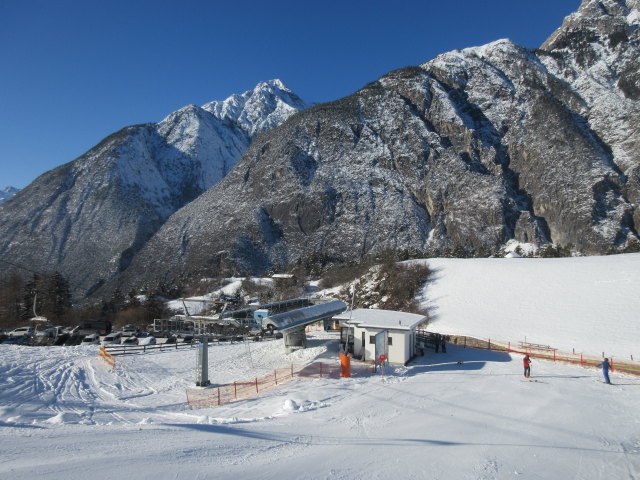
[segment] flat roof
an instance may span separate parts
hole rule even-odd
[[[338,315],[334,315],[334,319],[345,323],[352,326],[387,329],[408,330],[415,328],[428,318],[422,315],[404,312],[375,309],[355,309],[352,311],[348,310]]]

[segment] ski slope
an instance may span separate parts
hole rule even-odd
[[[248,478],[281,479],[514,479],[640,479],[640,379],[612,373],[613,386],[604,385],[597,370],[534,360],[531,368],[535,383],[522,378],[522,356],[450,346],[447,354],[428,353],[406,367],[388,368],[384,375],[349,378],[297,378],[251,399],[210,408],[188,408],[185,403],[185,388],[195,388],[195,350],[177,350],[117,358],[118,368],[113,372],[97,357],[97,347],[27,347],[0,344],[0,479],[95,479],[124,478],[227,479]],[[336,332],[311,332],[307,349],[286,355],[282,341],[223,344],[210,347],[210,379],[215,385],[250,379],[287,364],[336,360],[338,344]],[[491,262],[432,261],[439,275],[426,289],[427,296],[441,288],[433,306],[438,316],[433,328],[458,328],[444,299],[458,294],[446,278],[454,272],[484,264],[483,278],[500,288],[499,271]],[[496,324],[509,316],[483,315],[480,302],[472,305],[477,318],[494,320],[484,326],[509,332],[510,324]],[[535,331],[552,343],[561,342],[554,332]],[[581,330],[584,323],[573,324],[580,338],[590,339],[590,332]],[[496,294],[506,311],[514,296]],[[601,259],[592,259],[593,275],[602,270]],[[518,260],[521,271],[537,262]],[[627,298],[629,309],[635,308],[634,298]],[[614,290],[620,281],[602,286]],[[618,312],[625,313],[625,305],[618,305]]]
[[[640,253],[597,257],[577,257],[552,259],[524,258],[456,259],[431,259],[427,263],[434,272],[433,277],[422,292],[423,306],[431,313],[432,321],[430,328],[441,333],[464,335],[515,342],[527,340],[532,343],[549,345],[562,350],[588,354],[611,356],[626,360],[632,356],[640,361]]]

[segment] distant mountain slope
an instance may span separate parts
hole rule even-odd
[[[192,272],[215,272],[219,267],[256,272],[313,255],[324,254],[349,260],[379,249],[461,248],[469,252],[496,249],[512,238],[522,242],[571,244],[585,253],[595,254],[622,248],[637,238],[640,222],[638,205],[640,152],[637,144],[639,79],[637,62],[640,57],[638,0],[587,0],[539,50],[531,51],[504,39],[484,46],[446,53],[423,65],[394,71],[349,97],[302,112],[257,139],[226,179],[174,214],[143,249],[123,277],[130,284]]]
[[[19,189],[9,186],[2,189],[0,189],[0,204],[6,201],[14,196],[19,192]]]
[[[306,105],[278,80],[263,83],[240,97],[246,99],[237,118],[209,106],[209,110],[192,105],[186,106],[158,123],[128,127],[110,136],[76,160],[44,174],[17,195],[13,201],[0,206],[0,258],[6,258],[37,271],[58,270],[68,278],[76,294],[81,296],[91,292],[126,268],[133,256],[172,213],[224,178],[247,148],[253,136],[280,122]],[[233,104],[235,96],[220,104]]]

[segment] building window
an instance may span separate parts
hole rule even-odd
[[[371,335],[369,339],[370,344],[375,344],[375,336],[373,335]]]
[[[392,345],[392,337],[389,336],[388,339],[388,345]]]

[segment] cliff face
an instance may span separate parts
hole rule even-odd
[[[480,47],[446,53],[423,65],[391,72],[349,97],[299,113],[280,126],[257,138],[225,180],[173,215],[144,248],[123,279],[134,282],[227,266],[255,271],[318,253],[349,259],[382,248],[462,247],[469,250],[498,248],[513,238],[522,242],[571,244],[584,253],[595,254],[618,248],[637,238],[638,218],[638,66],[638,1],[586,1],[539,50],[529,51],[505,39]]]
[[[583,1],[579,11],[566,18],[562,26],[543,44],[539,57],[549,72],[569,86],[584,103],[579,108],[579,112],[607,151],[622,176],[621,194],[634,206],[632,214],[636,233],[640,222],[640,131],[640,2],[636,0],[621,1]]]

